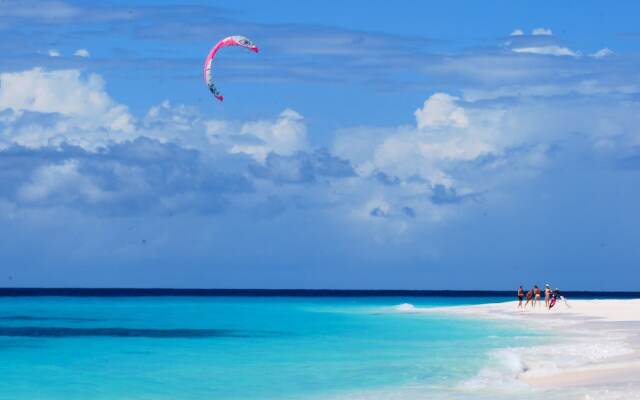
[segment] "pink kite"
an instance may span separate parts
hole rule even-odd
[[[212,73],[212,63],[215,56],[219,49],[228,46],[238,46],[246,48],[256,53],[259,51],[256,45],[252,43],[249,39],[243,36],[231,36],[221,40],[212,48],[207,57],[204,64],[204,75],[205,81],[209,89],[217,100],[223,101],[223,97],[214,84]]]

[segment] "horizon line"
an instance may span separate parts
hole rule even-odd
[[[385,297],[397,296],[432,297],[514,297],[515,290],[450,289],[320,289],[286,288],[282,289],[262,288],[147,288],[122,287],[0,287],[0,297],[54,296],[97,297],[116,297],[189,296],[213,297],[230,296],[239,297],[243,296],[266,297],[286,296],[295,297],[361,297],[370,296]],[[624,298],[640,298],[640,291],[618,290],[561,290],[564,295],[581,297],[586,296],[600,296]]]

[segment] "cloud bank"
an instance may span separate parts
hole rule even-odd
[[[132,285],[244,287],[457,287],[456,276],[474,276],[467,286],[508,285],[523,279],[534,280],[542,265],[551,280],[571,275],[576,288],[583,277],[618,288],[637,256],[635,232],[640,140],[638,102],[640,85],[636,57],[611,43],[567,42],[561,26],[498,32],[495,36],[448,46],[435,38],[321,26],[247,22],[227,10],[201,6],[96,7],[56,2],[34,4],[5,1],[0,7],[1,48],[7,55],[0,77],[0,250],[8,261],[1,269],[22,285],[38,285],[44,278],[50,285]],[[201,59],[192,55],[208,50],[210,38],[225,34],[232,27],[257,36],[268,50],[257,65],[230,54],[220,71],[239,101],[212,108],[198,75]],[[49,31],[59,56],[51,58],[36,32]],[[122,49],[103,45],[105,31],[122,38]],[[604,264],[612,267],[604,279],[596,271]],[[69,23],[80,20],[86,23],[70,32]],[[32,24],[32,30],[17,29],[18,24]],[[175,52],[156,51],[170,46]]]

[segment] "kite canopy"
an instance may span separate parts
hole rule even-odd
[[[246,48],[256,53],[259,51],[256,45],[249,39],[243,36],[230,36],[223,39],[216,44],[209,53],[204,64],[204,78],[207,85],[214,97],[223,102],[223,97],[213,82],[212,67],[213,61],[219,49],[229,46],[238,46]]]

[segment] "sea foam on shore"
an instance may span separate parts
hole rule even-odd
[[[520,327],[526,326],[533,330],[542,330],[551,333],[550,339],[547,343],[526,347],[512,347],[493,351],[489,356],[486,366],[475,376],[456,387],[462,392],[474,392],[481,398],[490,393],[496,395],[527,391],[535,398],[544,398],[560,390],[564,399],[640,399],[640,300],[569,300],[567,304],[561,303],[549,310],[539,305],[535,308],[519,309],[516,302],[510,302],[469,306],[430,308],[420,308],[407,304],[396,306],[393,312],[410,313],[442,313],[477,318],[485,318],[504,321]]]

